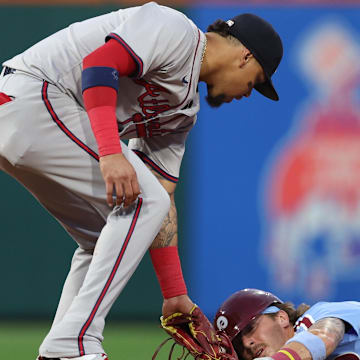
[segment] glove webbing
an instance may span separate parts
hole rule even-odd
[[[181,346],[182,345],[177,344],[175,340],[171,337],[165,339],[158,347],[154,353],[152,359],[153,360],[155,360],[160,350],[169,340],[173,340],[174,342],[171,346],[169,353],[169,355],[168,360],[171,360],[174,349],[176,346],[177,345]],[[182,353],[180,357],[177,358],[177,360],[186,360],[186,358],[190,355],[190,351],[184,346],[182,346]],[[187,350],[187,353],[184,352]],[[185,354],[185,358],[184,356]]]

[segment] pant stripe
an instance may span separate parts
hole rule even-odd
[[[65,125],[59,118],[55,112],[48,98],[47,92],[49,84],[47,81],[43,81],[42,94],[42,98],[48,111],[50,114],[53,120],[62,131],[74,142],[84,150],[91,156],[96,160],[99,161],[99,157],[97,153],[90,148],[74,135]]]
[[[91,312],[89,317],[83,326],[79,334],[78,339],[78,345],[80,356],[85,355],[85,351],[83,342],[83,338],[86,332],[90,326],[100,305],[106,294],[115,276],[125,252],[129,242],[134,230],[136,223],[138,219],[143,200],[143,199],[139,197],[137,207],[134,214],[130,227],[125,239],[124,243],[116,260],[115,264],[105,285],[92,311]]]

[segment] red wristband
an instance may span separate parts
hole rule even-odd
[[[150,255],[160,286],[163,296],[166,299],[177,296],[187,294],[187,291],[185,283],[182,272],[181,265],[178,253],[178,248],[175,246],[169,246],[169,247],[150,249]]]
[[[301,358],[295,350],[288,348],[283,348],[278,351],[278,352],[271,356],[274,360],[301,360]]]
[[[121,153],[121,147],[116,118],[115,109],[111,106],[102,106],[93,108],[88,111],[88,115],[90,120],[92,129],[94,133],[98,145],[99,153],[99,157],[103,156],[117,153]]]

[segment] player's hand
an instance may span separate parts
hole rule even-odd
[[[186,314],[190,313],[191,310],[195,304],[193,303],[187,295],[179,295],[181,296],[173,297],[168,299],[164,299],[163,305],[162,308],[162,313],[165,318],[169,316],[174,313],[179,312]]]
[[[213,326],[197,305],[194,305],[187,295],[180,296],[164,300],[163,313],[164,315],[160,318],[161,326],[165,331],[175,342],[183,348],[183,351],[188,351],[195,359],[212,360],[239,360],[229,338],[225,332],[216,332]],[[165,342],[163,342],[154,353],[153,360],[155,360],[160,349]],[[174,344],[171,348],[168,359],[172,359]],[[166,316],[169,311],[170,315]],[[191,306],[190,310],[187,306]]]
[[[133,167],[121,152],[117,154],[108,155],[100,157],[100,169],[105,182],[106,189],[107,202],[111,208],[114,204],[113,195],[114,188],[116,193],[116,205],[120,205],[122,204],[126,207],[135,201],[140,193],[140,188],[138,182],[136,173]]]

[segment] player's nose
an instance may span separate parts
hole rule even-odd
[[[243,337],[242,335],[242,340],[244,347],[249,349],[255,345],[254,341],[251,336],[244,335]]]

